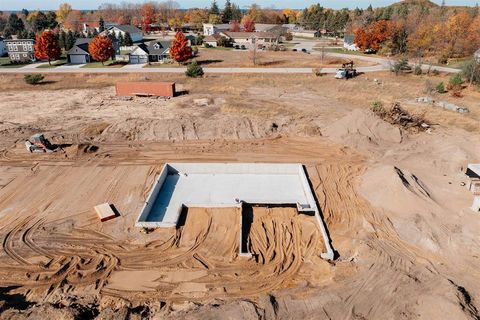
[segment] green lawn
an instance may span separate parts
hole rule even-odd
[[[105,64],[100,63],[102,62],[94,62],[88,63],[80,68],[120,68],[126,65],[128,63],[123,62],[119,62],[110,60],[103,63]]]
[[[9,57],[0,57],[0,68],[19,68],[25,66],[25,64],[11,64],[10,61]]]
[[[366,55],[363,53],[359,51],[349,51],[345,49],[341,48],[325,48],[324,51],[327,52],[337,53],[348,54],[363,56],[376,56],[374,55]],[[323,50],[319,47],[314,47],[313,51],[314,50],[316,51],[320,51]]]
[[[51,65],[48,64],[48,63],[40,65],[36,68],[53,68],[67,64],[67,59],[65,58],[60,58],[60,59],[56,61],[51,63]]]

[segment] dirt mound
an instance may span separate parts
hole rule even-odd
[[[424,118],[423,116],[415,115],[410,114],[410,113],[402,108],[399,103],[394,103],[391,108],[386,109],[380,105],[372,108],[373,112],[382,119],[393,125],[398,126],[407,131],[413,133],[417,133],[422,131],[426,131],[431,127]]]
[[[378,118],[371,111],[363,109],[356,109],[333,123],[321,131],[323,135],[338,143],[344,144],[357,149],[370,150],[372,146],[396,144],[402,142],[402,134],[400,129]]]

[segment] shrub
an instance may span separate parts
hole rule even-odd
[[[437,76],[441,73],[436,69],[434,69],[433,68],[432,73],[434,76]]]
[[[203,68],[199,65],[198,64],[196,60],[194,60],[187,66],[186,76],[195,78],[203,76],[204,72],[203,73]]]
[[[26,83],[31,85],[35,85],[41,82],[44,78],[44,76],[40,74],[30,74],[24,76],[24,79]]]
[[[445,92],[445,87],[443,82],[439,82],[441,83],[438,83],[436,87],[436,91],[439,93],[445,93],[446,91]]]
[[[373,101],[371,105],[371,109],[374,113],[378,113],[383,111],[383,106],[381,102],[379,101]]]
[[[449,85],[453,86],[451,87],[458,86],[462,86],[464,82],[462,77],[459,73],[455,73],[457,74],[452,75],[449,80]]]
[[[422,75],[422,69],[421,65],[416,65],[414,69],[414,74],[417,75]]]
[[[401,58],[401,59],[395,62],[392,67],[391,70],[393,72],[397,75],[405,71],[407,71],[411,70],[411,66],[410,68],[408,60],[407,58]]]
[[[462,66],[462,70],[461,75],[468,81],[474,84],[480,84],[480,65],[474,60],[470,60],[465,62]]]
[[[192,52],[195,56],[196,55],[198,54],[198,50],[199,51],[197,46],[192,46]]]

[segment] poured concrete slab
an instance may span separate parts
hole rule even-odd
[[[230,163],[167,163],[162,170],[159,177],[153,187],[136,222],[137,227],[157,228],[162,227],[176,227],[183,207],[241,207],[243,203],[262,205],[295,205],[299,212],[311,212],[317,217],[327,249],[324,255],[329,259],[333,259],[333,252],[328,235],[302,165],[298,164]]]

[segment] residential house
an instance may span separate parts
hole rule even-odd
[[[206,36],[212,35],[215,34],[222,32],[227,31],[230,29],[230,24],[203,24],[203,35]]]
[[[170,56],[169,52],[171,43],[170,41],[159,41],[155,40],[147,43],[142,43],[137,45],[135,49],[130,53],[129,63],[134,64],[143,64],[151,62],[164,62],[170,60]]]
[[[89,33],[87,32],[93,33],[94,30],[96,30],[99,34],[100,30],[99,23],[98,21],[96,22],[87,22],[83,23],[83,30],[82,30],[85,35]],[[110,22],[104,22],[104,29],[107,30],[112,27],[118,25],[118,23]]]
[[[120,35],[121,34],[124,38],[127,32],[129,33],[131,37],[133,42],[139,42],[143,40],[143,31],[134,26],[130,25],[116,25],[118,26],[113,26],[107,29],[110,32],[114,32],[117,39]]]
[[[480,63],[480,49],[478,49],[474,54],[474,58],[477,63]]]
[[[257,48],[259,48],[273,45],[277,45],[279,42],[280,35],[275,33],[269,32],[221,32],[220,35],[224,36],[233,41],[234,45],[244,45],[248,47],[252,48],[254,43],[256,44]]]
[[[5,45],[6,45],[9,58],[12,63],[22,63],[31,62],[35,61],[34,49],[35,39],[15,39],[13,40],[4,40]]]
[[[316,38],[321,36],[321,35],[320,31],[316,30],[293,30],[291,32],[294,37],[312,38]]]
[[[67,53],[67,59],[68,63],[73,64],[83,64],[88,63],[92,61],[92,59],[89,52],[88,47],[89,43],[93,40],[90,38],[81,38],[77,39],[74,45]]]
[[[345,35],[344,38],[344,48],[349,51],[358,51],[359,49],[355,43],[355,40],[354,35]]]
[[[0,38],[0,57],[2,57],[6,55],[7,55],[7,48],[3,38],[1,36]]]
[[[212,34],[214,35],[210,35],[206,36],[203,40],[203,43],[205,46],[216,47],[218,46],[218,42],[219,40],[222,36],[219,34]]]

